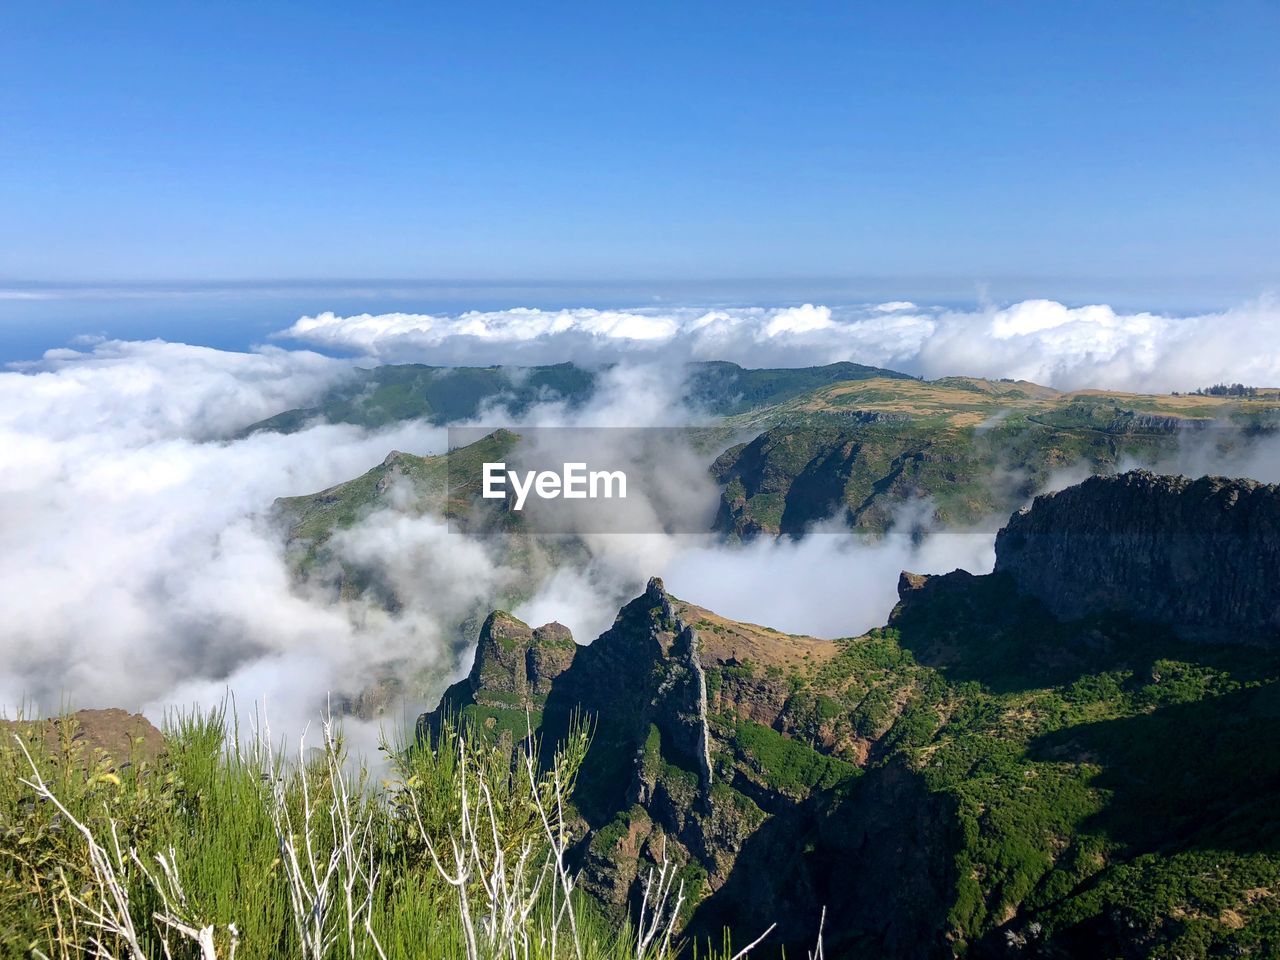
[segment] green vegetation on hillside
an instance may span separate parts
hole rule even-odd
[[[936,732],[896,749],[932,790],[954,797],[960,840],[955,855],[956,885],[948,919],[956,934],[975,944],[1007,939],[1086,949],[1093,955],[1177,956],[1270,955],[1279,948],[1280,888],[1242,883],[1247,876],[1280,879],[1280,822],[1273,814],[1280,797],[1280,746],[1269,732],[1280,713],[1280,663],[1274,653],[1254,648],[1209,648],[1181,643],[1164,629],[1105,618],[1060,625],[1033,602],[1018,598],[1001,576],[927,585],[924,598],[908,599],[889,633],[928,672],[943,680],[921,703],[935,714]],[[1163,880],[1150,886],[1133,882],[1135,870]]]
[[[908,508],[917,522],[946,526],[967,525],[1003,517],[1061,473],[1110,473],[1127,463],[1152,465],[1175,454],[1188,435],[1226,455],[1243,449],[1257,433],[1273,433],[1280,416],[1280,404],[1273,395],[1143,395],[1089,391],[1064,393],[1024,381],[991,381],[957,376],[927,381],[849,362],[809,368],[748,370],[725,362],[689,364],[685,399],[718,418],[689,436],[723,488],[716,529],[734,535],[797,533],[834,514],[867,531],[884,532]],[[442,423],[476,415],[483,403],[500,399],[515,415],[540,398],[584,404],[594,388],[595,375],[569,364],[525,369],[388,366],[360,372],[358,385],[346,384],[316,409],[284,413],[255,427],[291,430],[315,418],[374,426],[418,416]],[[373,503],[387,500],[393,480],[408,479],[410,511],[442,511],[459,523],[470,515],[464,497],[442,502],[449,462],[477,470],[486,453],[505,454],[510,446],[489,450],[473,444],[442,458],[397,453],[365,475],[316,494],[280,500],[295,540],[313,545],[367,513]],[[725,449],[734,433],[755,438]]]
[[[1280,946],[1280,747],[1272,733],[1280,712],[1280,656],[1261,648],[1185,644],[1166,629],[1108,616],[1063,624],[1014,591],[1006,576],[931,578],[907,594],[888,628],[822,645],[696,612],[705,657],[714,780],[705,793],[688,753],[654,721],[632,733],[626,718],[642,704],[600,704],[605,723],[573,797],[594,827],[587,858],[593,891],[611,911],[627,900],[611,878],[639,873],[658,842],[690,871],[714,878],[689,916],[693,935],[714,937],[720,923],[742,924],[771,909],[795,949],[827,905],[831,956],[1045,956],[1160,957],[1273,956]],[[473,715],[505,728],[501,710],[476,708]],[[904,945],[886,952],[887,929]],[[899,872],[908,864],[920,874],[908,883]],[[638,633],[623,646],[646,643]]]
[[[0,749],[0,954],[9,957],[231,958],[402,958],[496,960],[500,957],[673,960],[679,943],[667,935],[679,894],[674,869],[654,894],[645,928],[607,921],[561,871],[566,838],[559,799],[575,782],[589,735],[580,725],[552,756],[515,748],[473,729],[462,740],[446,726],[437,750],[405,749],[389,752],[390,779],[380,786],[347,760],[340,738],[326,724],[324,745],[301,762],[273,756],[266,742],[237,747],[221,713],[174,719],[159,757],[123,759],[85,750],[68,726],[64,744],[49,750],[40,734],[7,737]]]
[[[439,425],[475,418],[486,405],[500,405],[517,416],[535,402],[561,401],[577,407],[592,395],[595,385],[595,373],[567,363],[528,368],[482,367],[437,367],[418,364],[385,365],[353,371],[351,377],[332,389],[314,406],[285,411],[248,427],[246,433],[262,430],[292,433],[314,422],[347,423],[373,428],[407,420],[422,419]]]
[[[591,750],[576,720],[561,743],[564,813],[574,871],[583,866],[580,914],[599,958],[627,949],[630,887],[609,885],[622,867],[641,876],[661,849],[688,895],[677,911],[690,936],[716,939],[724,922],[752,936],[764,910],[781,925],[776,942],[799,950],[826,905],[830,956],[1268,957],[1280,950],[1280,756],[1280,656],[1267,648],[1193,645],[1165,629],[1110,616],[1061,623],[1015,592],[1006,575],[911,579],[888,627],[831,643],[796,638],[677,604],[704,635],[713,780],[703,784],[675,714],[657,712],[634,732],[626,724],[648,715],[643,700],[602,702]],[[171,855],[187,897],[182,910],[225,951],[235,922],[241,957],[300,953],[281,836],[312,836],[322,862],[334,846],[323,817],[300,829],[303,783],[322,812],[338,796],[340,745],[300,767],[228,747],[218,716],[176,721],[160,756],[139,754],[128,764],[34,735],[25,740],[53,794],[103,843],[110,817],[120,832],[126,881],[147,957],[162,949],[154,920],[162,895],[127,853]],[[464,927],[453,890],[434,871],[422,834],[445,844],[458,813],[461,744],[445,722],[421,748],[392,752],[390,787],[344,779],[355,823],[369,822],[368,842],[382,878],[363,912],[390,956],[421,954],[423,937],[446,946],[428,956],[463,956]],[[49,956],[67,956],[88,929],[67,927],[101,887],[84,836],[30,785],[25,757],[11,746],[0,750],[0,937],[7,957],[26,955],[32,944]],[[538,837],[529,785],[550,782],[521,774],[520,746],[543,717],[487,693],[450,704],[469,731],[470,757],[504,791],[502,836]],[[620,631],[670,628],[641,598],[620,617]],[[655,691],[679,681],[679,662],[654,661]],[[614,637],[614,655],[636,655],[650,633]],[[346,908],[339,899],[329,920],[340,932]],[[376,955],[362,933],[352,955]],[[624,692],[638,675],[617,678]]]
[[[441,425],[474,419],[487,408],[501,408],[517,418],[538,402],[561,402],[574,409],[591,400],[600,372],[567,363],[532,367],[436,367],[419,364],[386,365],[354,371],[348,379],[331,389],[313,406],[285,411],[247,427],[245,434],[263,430],[290,433],[316,422],[353,424],[374,428],[417,418]],[[741,414],[789,401],[817,388],[834,383],[874,378],[910,380],[906,374],[849,362],[807,368],[747,369],[727,361],[688,363],[684,399],[693,406],[716,415]]]
[[[504,459],[520,438],[510,431],[498,430],[471,444],[440,455],[422,457],[394,451],[380,464],[359,477],[314,494],[278,499],[276,509],[288,530],[289,540],[306,545],[309,560],[331,535],[352,525],[380,506],[395,504],[397,509],[411,515],[431,514],[463,524],[478,506],[478,485],[484,462]],[[518,518],[495,511],[494,521],[513,524]]]
[[[881,368],[848,362],[840,362],[817,367],[749,369],[724,361],[690,363],[685,395],[687,401],[714,414],[725,416],[738,415],[785,403],[832,384],[876,379],[899,381],[912,381],[910,376]]]
[[[924,525],[963,526],[1005,517],[1061,473],[1111,473],[1128,464],[1152,465],[1175,457],[1188,438],[1212,445],[1224,457],[1243,452],[1256,433],[1270,430],[1277,408],[1274,403],[1213,397],[1146,397],[1097,393],[1061,394],[1028,384],[1009,384],[953,378],[933,382],[873,380],[833,385],[772,410],[759,435],[722,453],[712,468],[723,489],[716,529],[733,535],[796,534],[833,515],[864,531],[882,532],[904,516]]]

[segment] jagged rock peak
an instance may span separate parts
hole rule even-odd
[[[526,656],[526,674],[530,692],[535,698],[544,697],[550,692],[553,681],[570,667],[576,655],[578,648],[568,627],[555,621],[533,629],[532,642]]]
[[[481,627],[480,636],[482,641],[487,637],[491,637],[508,629],[525,630],[532,630],[526,623],[505,610],[494,609],[486,618]]]
[[[1165,476],[1140,470],[1109,477],[1093,477],[1074,487],[1038,497],[1030,507],[1015,513],[996,539],[996,571],[1010,575],[1022,593],[1039,598],[1057,617],[1074,618],[1109,612],[1167,624],[1186,639],[1208,642],[1280,644],[1280,487],[1242,478]]]
[[[554,678],[564,672],[572,662],[577,649],[569,628],[554,621],[534,629],[506,611],[494,610],[485,620],[480,632],[474,662],[468,679],[477,702],[528,703],[534,698],[545,696]]]
[[[388,467],[396,465],[405,455],[402,451],[396,450],[391,450],[385,458],[382,465]]]
[[[469,679],[475,696],[492,695],[520,698],[527,696],[528,690],[526,659],[533,639],[533,631],[528,625],[503,610],[495,610],[489,614],[482,626]]]
[[[659,603],[664,620],[674,625],[674,633],[678,634],[683,629],[684,624],[674,606],[670,595],[666,590],[662,579],[658,577],[652,577],[648,582],[644,596],[646,601]]]
[[[564,641],[573,642],[572,633],[568,627],[555,620],[534,629],[533,634],[534,640],[539,643],[558,643]]]
[[[642,727],[652,723],[659,728],[671,748],[693,760],[699,770],[704,802],[711,783],[710,742],[707,711],[707,685],[696,628],[685,622],[679,603],[668,593],[660,577],[650,578],[643,594],[623,607],[613,627],[588,648],[581,664],[592,674],[584,680],[590,696],[596,697],[607,689],[619,687],[615,695],[618,700],[632,700],[637,715],[645,717]]]

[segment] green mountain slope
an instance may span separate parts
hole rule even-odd
[[[421,419],[440,424],[475,418],[486,403],[501,403],[517,415],[535,402],[562,401],[575,408],[593,395],[596,374],[567,363],[529,368],[478,367],[437,367],[419,364],[387,365],[354,371],[350,378],[330,390],[312,407],[287,410],[247,427],[244,434],[260,431],[294,432],[313,422],[348,423],[373,428],[406,420]]]
[[[610,909],[624,914],[662,850],[678,861],[693,903],[687,933],[717,938],[723,924],[748,937],[766,922],[779,921],[779,941],[803,950],[827,906],[827,946],[832,955],[856,957],[1043,956],[1272,956],[1280,934],[1280,749],[1271,733],[1280,711],[1280,664],[1273,653],[1245,647],[1205,648],[1182,643],[1165,630],[1105,616],[1061,624],[1017,594],[1004,576],[910,580],[890,626],[847,641],[816,641],[730,621],[664,594],[659,585],[623,609],[612,631],[532,678],[526,666],[547,652],[538,632],[502,616],[488,624],[481,644],[504,655],[477,657],[478,668],[423,722],[424,735],[438,718],[458,711],[500,734],[522,737],[527,713],[546,736],[562,731],[576,708],[597,717],[596,735],[577,792],[585,886]],[[705,711],[699,706],[693,646],[707,689]]]
[[[723,490],[715,529],[734,536],[803,532],[810,523],[835,515],[868,532],[882,532],[906,505],[917,511],[925,499],[930,515],[918,519],[937,526],[967,525],[1007,514],[1061,473],[1111,473],[1125,464],[1156,465],[1190,439],[1228,451],[1242,449],[1257,434],[1273,434],[1280,419],[1280,405],[1272,395],[1253,398],[1131,394],[1097,391],[1065,393],[1031,383],[951,377],[931,382],[848,362],[813,368],[746,370],[728,362],[690,364],[685,397],[716,418],[700,443]],[[364,371],[314,408],[283,413],[250,429],[292,430],[316,419],[376,426],[416,416],[443,423],[475,416],[486,402],[501,400],[516,414],[539,399],[559,399],[573,406],[589,402],[598,375],[567,364],[526,369],[387,366]],[[326,521],[345,522],[366,507],[370,493],[355,481],[320,494],[328,509],[309,508],[312,521],[303,538],[316,536]],[[735,434],[755,437],[724,450],[717,440]],[[397,470],[410,475],[425,469],[404,455]],[[378,483],[383,465],[364,486]]]
[[[475,600],[428,594],[429,607],[449,646],[447,654],[410,676],[403,660],[369,664],[376,681],[367,688],[335,691],[340,709],[364,716],[378,713],[400,695],[436,696],[473,639],[482,618],[496,604],[514,607],[532,596],[547,577],[562,567],[586,559],[582,541],[572,536],[531,536],[521,515],[507,510],[502,502],[480,498],[481,464],[506,458],[521,441],[520,435],[500,429],[471,444],[441,455],[421,457],[393,450],[379,465],[358,477],[311,495],[278,499],[274,506],[294,575],[300,583],[338,599],[367,601],[385,614],[395,614],[414,602],[416,591],[435,589],[428,575],[395,576],[395,555],[346,550],[339,536],[377,514],[396,523],[406,518],[449,523],[450,536],[472,537],[469,546],[481,548],[495,573],[488,593]]]
[[[902,576],[899,602],[886,626],[859,637],[825,642],[732,621],[669,595],[658,580],[621,611],[613,627],[587,647],[570,648],[557,624],[535,630],[499,613],[486,622],[473,671],[420,724],[424,740],[444,716],[461,712],[498,736],[522,737],[527,715],[546,738],[561,737],[578,710],[595,717],[595,739],[574,795],[584,888],[618,916],[632,907],[647,870],[665,854],[678,861],[691,901],[686,934],[716,940],[725,924],[745,938],[778,921],[773,947],[804,955],[825,905],[828,954],[845,957],[1271,957],[1280,952],[1280,744],[1272,734],[1280,714],[1280,650],[1270,637],[1239,636],[1239,643],[1187,643],[1168,625],[1141,622],[1103,609],[1060,621],[1038,600],[1021,594],[1011,573],[977,577],[958,572],[940,577]],[[1133,578],[1149,570],[1150,590],[1173,590],[1153,563],[1168,532],[1120,534],[1113,558]],[[1206,600],[1242,582],[1241,570],[1274,557],[1274,539],[1268,535],[1219,563],[1193,588]],[[1203,499],[1193,485],[1182,492],[1194,512],[1232,511],[1240,498]],[[1274,515],[1280,489],[1256,493]],[[1255,579],[1249,589],[1276,592],[1275,580]]]
[[[517,434],[500,429],[471,444],[440,455],[422,457],[394,450],[377,466],[358,477],[313,494],[278,499],[275,504],[277,515],[286,529],[290,545],[303,552],[300,559],[304,566],[312,565],[333,533],[347,529],[378,508],[390,508],[412,515],[432,514],[459,524],[460,529],[487,520],[495,530],[518,525],[518,516],[495,508],[482,515],[476,515],[487,503],[479,498],[478,480],[484,463],[503,460],[520,440]]]
[[[538,402],[564,401],[572,410],[591,400],[600,373],[567,362],[549,366],[529,367],[436,367],[418,364],[388,365],[354,371],[350,378],[327,392],[314,406],[288,410],[249,426],[243,433],[262,431],[293,432],[313,422],[348,423],[374,428],[405,420],[422,419],[441,425],[475,418],[487,404],[501,405],[516,417]],[[808,368],[746,369],[729,362],[691,362],[686,368],[685,398],[693,407],[717,415],[739,414],[789,401],[824,385],[874,378],[885,380],[912,380],[906,374],[848,362]]]
[[[716,528],[734,536],[803,532],[809,524],[835,514],[856,528],[883,532],[901,508],[928,500],[927,522],[944,526],[967,525],[1007,513],[1044,487],[1058,473],[1111,473],[1125,464],[1158,464],[1190,439],[1225,454],[1242,451],[1256,435],[1274,432],[1278,407],[1274,401],[1238,402],[1223,398],[1127,395],[1092,391],[1068,395],[1032,384],[949,378],[932,382],[871,380],[824,387],[772,409],[755,439],[728,449],[714,464],[713,473],[724,488]]]
[[[874,379],[860,383],[844,381],[771,409],[754,439],[719,452],[730,432],[745,428],[737,414],[723,419],[721,428],[701,430],[698,442],[723,490],[716,528],[734,535],[801,533],[810,523],[843,513],[853,526],[871,531],[884,531],[900,507],[928,498],[932,521],[944,526],[969,524],[1008,512],[1042,488],[1057,472],[1110,473],[1126,462],[1151,464],[1172,453],[1197,429],[1206,430],[1220,450],[1244,447],[1255,433],[1267,433],[1276,405],[1211,398],[1128,397],[1108,394],[1064,395],[1031,384],[1001,385]],[[372,503],[387,501],[387,487],[397,476],[409,480],[416,492],[411,505],[416,511],[445,510],[453,518],[463,517],[462,504],[442,502],[448,459],[393,452],[386,461],[361,477],[313,495],[281,499],[294,541],[317,542],[368,512]],[[480,462],[501,457],[509,447],[477,445],[451,454],[459,468],[478,476]],[[830,393],[858,398],[856,407],[839,411],[830,406]]]
[[[690,363],[685,395],[688,403],[717,415],[730,416],[763,409],[790,401],[832,384],[849,383],[873,379],[895,381],[915,381],[910,376],[881,368],[848,362],[840,362],[817,367],[799,368],[747,369],[730,362],[714,361]]]

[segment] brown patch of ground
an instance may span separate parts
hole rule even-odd
[[[22,736],[29,742],[37,741],[49,756],[61,756],[78,751],[82,754],[81,761],[91,765],[104,756],[113,767],[136,761],[154,762],[166,750],[163,734],[142,715],[129,713],[117,708],[95,710],[82,710],[60,717],[37,721],[19,720],[0,720],[0,729],[8,741],[13,733]]]
[[[811,664],[822,663],[836,656],[839,650],[833,641],[804,636],[785,634],[763,626],[730,620],[703,608],[676,600],[675,607],[685,622],[693,626],[699,635],[704,663],[717,664],[747,660],[765,667],[773,665],[793,669],[805,663],[807,655]]]
[[[948,422],[957,427],[969,427],[981,422],[978,413],[1007,409],[1024,413],[1043,413],[1083,401],[1109,400],[1123,408],[1166,415],[1190,417],[1220,417],[1235,410],[1262,409],[1275,406],[1280,397],[1268,388],[1254,398],[1160,394],[1143,394],[1109,390],[1091,389],[1063,392],[1025,381],[1007,382],[961,377],[947,377],[933,382],[880,378],[836,383],[818,388],[785,405],[800,411],[848,410],[853,403],[860,409],[899,413],[917,416],[948,416]]]
[[[1246,924],[1244,917],[1237,911],[1229,908],[1223,910],[1218,917],[1219,922],[1231,929],[1236,930],[1242,929]]]

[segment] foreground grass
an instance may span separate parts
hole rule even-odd
[[[446,729],[436,749],[388,750],[392,773],[376,784],[346,757],[338,731],[326,723],[321,747],[287,757],[264,736],[244,747],[222,711],[174,718],[165,732],[166,750],[154,760],[93,755],[67,731],[61,744],[48,744],[35,732],[8,734],[0,752],[0,957],[168,957],[441,958],[555,958],[660,960],[675,955],[674,927],[682,905],[673,870],[657,865],[645,909],[633,927],[607,924],[580,893],[565,857],[572,839],[564,808],[587,748],[588,733],[582,726],[549,757],[538,757],[536,743],[523,749]]]

